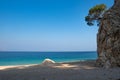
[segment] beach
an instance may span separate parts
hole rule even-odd
[[[118,67],[106,69],[104,68],[100,68],[95,66],[95,61],[93,60],[88,60],[86,61],[80,61],[70,62],[56,63],[49,65],[42,64],[26,65],[10,66],[0,66],[0,80],[120,80],[120,68]]]

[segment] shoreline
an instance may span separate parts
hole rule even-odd
[[[42,65],[42,63],[38,64],[29,64],[17,65],[5,65],[1,66],[3,65],[0,66],[0,70],[3,70],[13,68],[20,68],[25,67],[23,68],[27,67],[39,65]],[[57,62],[54,64],[61,64],[70,63],[74,63],[84,62],[88,61],[86,62],[93,61],[97,61],[95,60],[76,60],[74,61],[69,61]]]
[[[79,61],[69,62],[71,61],[67,62],[57,63],[49,64],[45,65],[47,64],[36,64],[24,65],[8,66],[0,66],[0,80],[19,80],[17,79],[24,80],[119,80],[120,78],[120,68],[118,67],[108,69],[97,67],[95,65],[95,60],[88,60],[86,61]]]
[[[10,65],[4,66],[0,66],[0,70],[3,70],[13,68],[26,67],[38,65],[40,64],[29,64],[27,65]]]

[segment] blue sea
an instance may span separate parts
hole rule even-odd
[[[93,60],[97,59],[97,53],[94,51],[90,51],[92,52],[0,52],[0,66],[13,65],[19,65],[34,64],[40,64],[44,59],[49,58],[55,61],[56,62],[62,62],[73,61],[88,60]]]

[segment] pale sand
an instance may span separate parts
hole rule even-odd
[[[14,66],[0,66],[0,80],[120,80],[120,68],[117,67],[115,68],[106,69],[102,68],[95,67],[95,61],[80,61],[76,62],[70,62],[60,63],[56,63],[52,65],[41,65],[43,64],[35,65],[30,65]]]
[[[0,70],[12,69],[11,68],[13,69],[14,68],[22,69],[23,68],[27,68],[28,67],[38,65],[36,64],[31,64],[27,65],[17,65],[5,66],[0,66]]]

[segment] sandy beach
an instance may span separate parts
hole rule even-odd
[[[35,65],[27,65],[11,66],[0,66],[0,80],[120,80],[120,68],[116,67],[117,68],[112,68],[108,69],[95,67],[95,61],[79,61],[75,62],[71,62],[57,63],[50,65],[37,64]]]

